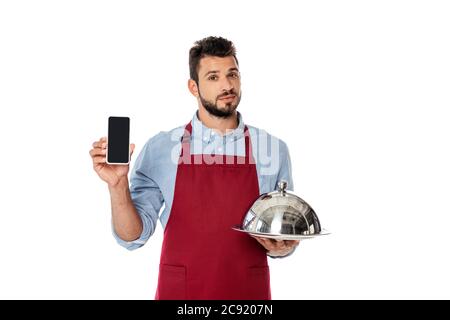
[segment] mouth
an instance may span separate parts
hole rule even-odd
[[[235,97],[235,95],[230,95],[226,96],[218,99],[220,100],[224,100],[228,101],[229,100],[233,100]]]

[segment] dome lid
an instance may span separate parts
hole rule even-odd
[[[309,238],[329,233],[322,230],[318,217],[310,205],[304,200],[292,193],[286,191],[287,185],[287,181],[280,181],[278,184],[278,190],[268,193],[262,194],[254,203],[243,219],[242,225],[234,229],[245,232],[258,236],[283,240],[291,240]]]

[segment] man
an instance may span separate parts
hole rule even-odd
[[[289,155],[285,143],[262,130],[246,126],[237,110],[241,97],[240,75],[234,45],[228,40],[218,37],[208,37],[195,43],[191,49],[189,58],[190,76],[188,83],[189,91],[197,98],[198,110],[189,124],[154,136],[146,143],[137,159],[131,175],[129,187],[127,176],[129,166],[114,166],[106,164],[106,137],[94,142],[90,152],[96,173],[108,184],[111,200],[114,235],[119,243],[130,250],[143,246],[154,231],[158,218],[163,225],[164,233],[156,299],[271,299],[267,256],[278,257],[290,255],[299,241],[277,241],[261,238],[254,238],[231,229],[240,224],[245,214],[260,194],[273,191],[279,180],[287,180],[292,190],[292,181]],[[160,216],[159,211],[165,202],[165,209]],[[135,145],[129,146],[132,154]],[[266,149],[270,145],[269,156]]]

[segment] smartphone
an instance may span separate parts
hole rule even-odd
[[[115,117],[111,116],[108,120],[108,128],[107,157],[106,161],[108,164],[119,165],[125,165],[129,164],[130,160],[130,143],[129,139],[130,133],[130,117]]]

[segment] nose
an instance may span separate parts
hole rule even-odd
[[[221,90],[224,92],[228,92],[234,89],[234,87],[232,83],[228,77],[225,77],[223,81],[222,79],[221,86]]]

